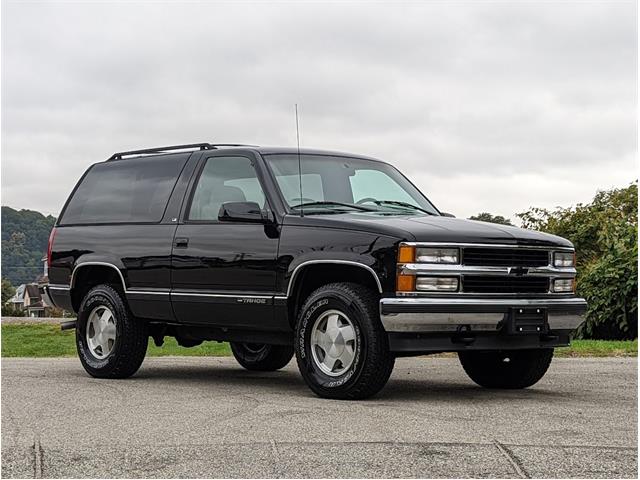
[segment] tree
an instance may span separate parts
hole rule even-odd
[[[598,192],[590,204],[579,204],[574,207],[552,210],[534,208],[519,214],[523,227],[547,232],[564,237],[572,241],[576,249],[577,276],[577,292],[588,301],[587,320],[578,333],[585,338],[599,338],[624,339],[637,338],[638,260],[638,187],[637,182],[627,187]]]
[[[9,299],[15,295],[15,289],[9,280],[3,278],[1,281],[1,298],[2,306],[4,306]]]
[[[24,312],[20,309],[14,307],[14,305],[7,303],[9,299],[15,295],[16,290],[13,286],[9,280],[3,278],[1,281],[1,315],[4,317],[20,317],[24,316]]]
[[[502,216],[495,216],[487,212],[483,212],[473,216],[469,217],[470,220],[473,220],[486,222],[507,225],[512,225],[511,220]]]
[[[2,214],[2,277],[8,279],[15,285],[34,281],[38,275],[42,273],[42,258],[46,252],[49,234],[56,220],[52,215],[46,217],[37,211],[23,210],[18,211],[9,207],[3,206],[1,210]]]

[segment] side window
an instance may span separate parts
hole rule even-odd
[[[61,224],[76,224],[138,222],[153,223],[161,220],[173,188],[188,157],[183,154],[111,161],[96,164],[90,169],[74,193],[62,215]]]
[[[257,176],[256,172],[249,159],[245,157],[212,157],[207,160],[199,179],[193,196],[188,216],[188,220],[205,221],[217,221],[220,208],[224,202],[239,202],[250,201],[258,203],[261,207],[265,207],[265,197]]]

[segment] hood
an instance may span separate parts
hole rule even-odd
[[[400,240],[432,242],[504,244],[572,247],[572,243],[561,237],[545,233],[498,224],[439,216],[417,215],[413,216],[383,215],[364,212],[326,215],[287,216],[287,224],[304,225],[357,230],[398,237]]]

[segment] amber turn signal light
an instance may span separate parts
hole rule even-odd
[[[396,288],[398,292],[411,292],[415,291],[415,275],[409,275],[397,274],[397,286]]]
[[[398,252],[398,263],[413,263],[415,259],[415,247],[404,245],[400,245]]]

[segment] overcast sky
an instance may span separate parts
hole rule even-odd
[[[552,207],[590,201],[597,190],[626,185],[637,177],[637,10],[635,2],[535,2],[496,1],[384,3],[228,2],[2,2],[2,204],[57,214],[84,169],[116,151],[177,143],[209,141],[295,146],[294,102],[300,104],[302,145],[371,155],[394,163],[442,210],[464,217],[483,211],[509,216],[533,206]]]

